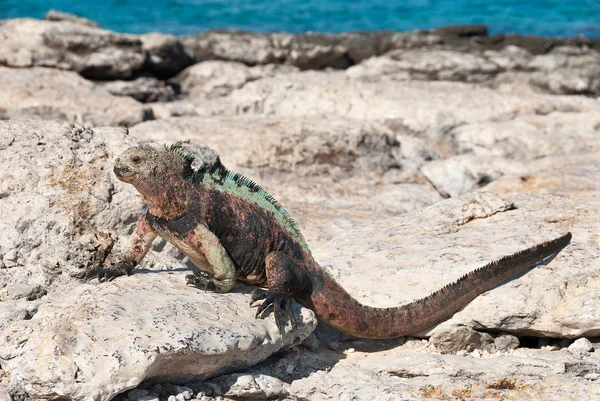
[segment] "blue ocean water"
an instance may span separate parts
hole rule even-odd
[[[351,0],[77,0],[0,0],[0,19],[20,17],[32,17],[41,18],[51,8],[84,16],[97,22],[105,28],[120,32],[141,33],[156,31],[182,35],[195,33],[210,29],[241,29],[261,32],[276,31],[298,32],[313,31],[326,32],[423,29],[456,24],[482,23],[488,25],[491,33],[515,33],[570,37],[581,35],[590,38],[600,37],[600,0]]]

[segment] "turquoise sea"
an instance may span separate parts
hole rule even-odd
[[[456,24],[468,24],[479,23],[488,25],[491,33],[513,33],[547,35],[563,37],[582,35],[589,38],[600,38],[600,0],[471,0],[467,1],[437,0],[202,0],[0,0],[0,19],[20,17],[32,17],[41,18],[50,8],[77,14],[98,22],[102,27],[120,32],[141,33],[156,31],[178,34],[190,34],[210,29],[241,29],[260,32],[271,31],[303,32],[308,31],[326,32],[423,29]]]

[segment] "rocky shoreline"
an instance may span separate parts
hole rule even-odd
[[[307,400],[504,399],[580,400],[600,397],[600,280],[600,40],[488,34],[485,26],[457,26],[425,31],[295,35],[215,31],[184,37],[160,34],[132,35],[107,31],[88,20],[52,10],[44,20],[20,19],[0,21],[0,234],[0,395],[18,400],[45,399],[160,401],[266,399]],[[87,269],[104,264],[113,249],[121,247],[144,207],[132,189],[111,175],[113,157],[137,142],[161,144],[183,140],[199,141],[215,149],[227,166],[256,180],[291,211],[318,260],[362,303],[388,307],[420,298],[485,263],[571,230],[574,241],[553,259],[479,297],[452,318],[413,337],[384,341],[357,340],[318,325],[312,313],[296,304],[298,326],[290,333],[280,333],[272,319],[256,321],[247,305],[249,287],[222,296],[185,289],[183,277],[192,268],[177,250],[158,240],[139,273],[102,285],[81,280]]]

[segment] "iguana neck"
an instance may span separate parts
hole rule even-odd
[[[166,179],[159,185],[154,184],[150,185],[141,184],[135,185],[138,190],[142,195],[150,213],[154,216],[166,220],[171,220],[179,217],[187,213],[190,203],[190,194],[194,192],[184,180],[175,178]]]

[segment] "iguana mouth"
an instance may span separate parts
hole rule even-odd
[[[113,169],[114,173],[117,177],[119,179],[123,181],[133,176],[133,172],[128,168],[124,166],[121,166],[115,165]]]

